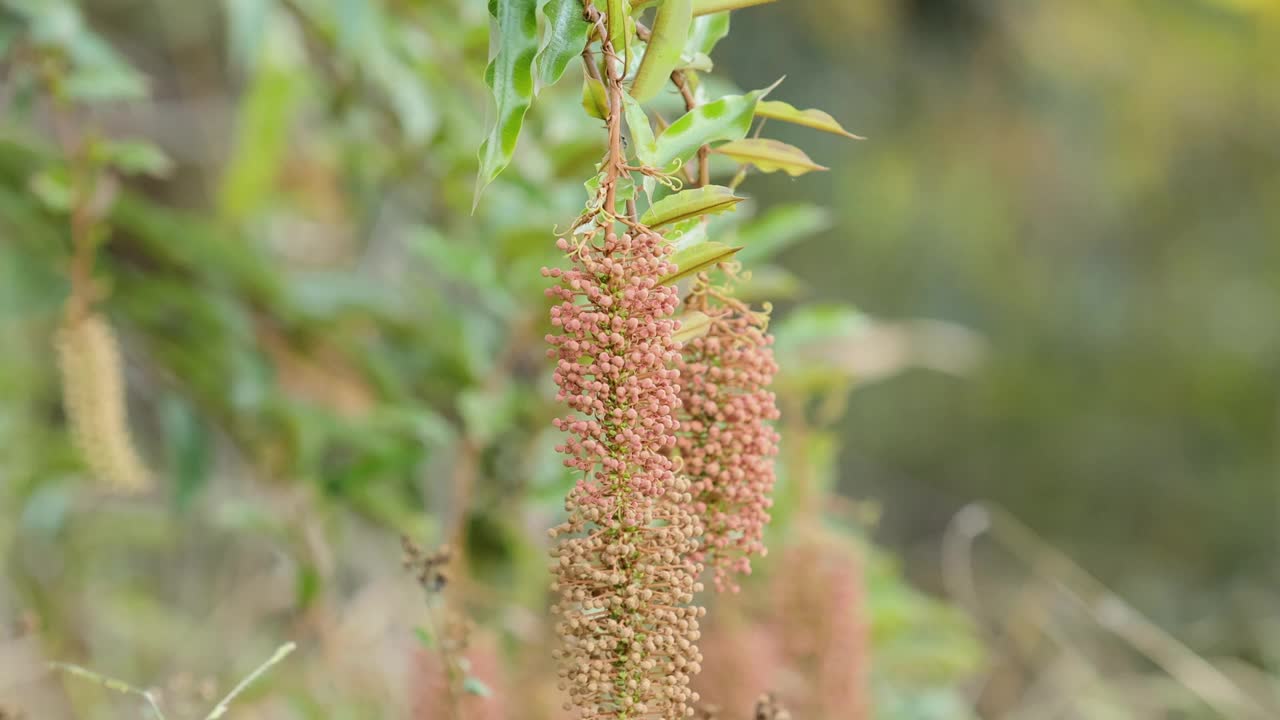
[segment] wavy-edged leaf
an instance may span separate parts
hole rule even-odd
[[[744,8],[773,2],[775,0],[694,0],[694,4],[693,11],[695,16],[700,16],[725,11]]]
[[[553,85],[561,78],[569,63],[581,54],[587,43],[591,26],[584,18],[582,0],[541,0],[546,3],[543,7],[543,13],[547,19],[546,42],[537,55],[536,62],[539,80],[543,88]]]
[[[654,165],[664,168],[676,160],[688,160],[702,145],[715,142],[739,140],[745,136],[750,127],[758,100],[771,91],[772,87],[743,95],[725,96],[713,102],[698,106],[675,121],[658,136]]]
[[[656,158],[657,146],[655,137],[647,115],[636,100],[624,92],[623,99],[624,117],[626,121],[630,135],[630,143],[641,163],[652,166],[657,164]]]
[[[735,195],[731,189],[723,186],[710,185],[681,191],[668,196],[653,204],[642,216],[640,222],[652,228],[656,228],[701,216],[723,212],[730,210],[745,198]]]
[[[652,30],[644,56],[631,87],[631,95],[640,103],[654,98],[668,81],[671,73],[678,65],[692,26],[692,0],[665,0],[657,9]]]
[[[682,249],[674,253],[670,259],[677,266],[677,270],[672,273],[661,278],[659,282],[663,284],[671,284],[714,266],[718,263],[726,261],[742,248],[736,247],[713,241],[708,241]]]
[[[753,138],[730,142],[716,148],[715,152],[725,155],[738,162],[753,165],[766,174],[781,170],[794,177],[813,171],[825,171],[827,167],[816,164],[800,149],[777,140]]]
[[[695,17],[684,50],[685,56],[696,57],[699,53],[709,56],[718,42],[728,34],[730,27],[730,12],[719,12]]]
[[[681,326],[672,334],[675,341],[685,344],[706,334],[711,327],[711,318],[704,313],[697,311],[689,311],[684,313],[677,318]]]
[[[844,129],[831,115],[821,110],[815,109],[800,110],[786,102],[778,101],[762,101],[757,104],[755,114],[758,116],[804,126],[858,140],[866,139]]]
[[[482,192],[508,165],[516,147],[524,116],[532,101],[534,88],[533,74],[535,57],[538,49],[536,8],[537,0],[490,0],[489,11],[497,23],[492,42],[497,47],[486,70],[485,79],[492,91],[495,102],[494,122],[479,151],[480,166],[473,203],[477,203]]]

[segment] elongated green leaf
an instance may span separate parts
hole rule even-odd
[[[719,12],[694,18],[692,26],[684,50],[684,54],[689,57],[694,57],[699,53],[709,56],[718,42],[728,34],[730,27],[730,12]]]
[[[553,85],[561,78],[569,63],[581,54],[586,45],[591,27],[584,18],[582,0],[540,0],[546,3],[543,7],[543,12],[547,19],[546,42],[536,58],[539,81],[545,87]]]
[[[716,148],[715,152],[725,155],[741,163],[754,165],[763,172],[770,173],[781,170],[794,177],[813,171],[829,169],[815,163],[800,149],[779,141],[766,139],[745,139],[728,143]]]
[[[678,317],[680,328],[674,332],[673,336],[676,341],[683,344],[691,341],[706,334],[711,327],[711,318],[704,313],[697,311],[689,311]]]
[[[718,263],[728,260],[742,248],[732,247],[718,242],[708,241],[679,250],[671,256],[671,260],[679,268],[674,272],[660,279],[661,284],[671,284],[714,266]]]
[[[712,185],[682,191],[669,196],[653,204],[642,216],[641,223],[650,227],[655,228],[689,219],[730,210],[745,198],[734,195],[732,190],[726,187]]]
[[[695,16],[700,16],[725,11],[753,6],[773,2],[773,0],[694,0],[694,6],[693,11]]]
[[[584,78],[584,84],[582,94],[582,106],[588,115],[604,121],[607,117],[609,109],[607,94],[602,83],[588,76]]]
[[[745,136],[750,127],[758,100],[766,95],[772,87],[743,95],[727,96],[706,104],[699,106],[675,121],[658,136],[655,165],[665,168],[676,160],[688,160],[702,145],[715,142],[738,140]]]
[[[496,30],[492,41],[496,49],[486,70],[486,81],[493,93],[496,111],[490,132],[479,151],[480,166],[473,204],[477,202],[482,191],[508,165],[516,147],[524,116],[532,101],[534,86],[533,77],[534,61],[537,51],[537,37],[536,0],[490,0],[489,11],[496,21]]]
[[[104,162],[125,174],[132,175],[148,175],[154,177],[164,177],[172,170],[173,162],[160,148],[149,142],[137,140],[114,140],[102,142],[96,147],[96,151]]]
[[[808,127],[858,140],[865,139],[846,130],[830,115],[823,111],[815,109],[800,110],[786,102],[778,101],[763,101],[757,104],[756,111],[757,116],[778,120]]]
[[[249,89],[247,98],[240,106],[237,114],[234,149],[221,179],[219,205],[223,216],[236,220],[244,219],[261,208],[273,196],[272,188],[277,178],[287,148],[291,122],[305,92],[304,77],[294,69],[265,62],[260,64]]]
[[[647,115],[633,97],[623,93],[624,115],[630,135],[630,141],[638,159],[644,164],[653,166],[657,164],[656,160],[657,146],[655,137]]]
[[[606,27],[614,53],[624,60],[624,68],[630,65],[630,57],[631,37],[634,32],[634,24],[629,21],[631,6],[630,0],[606,0]]]
[[[638,101],[643,102],[653,98],[666,84],[672,72],[679,63],[681,54],[686,44],[692,24],[692,0],[665,0],[657,9],[652,32],[642,61],[631,87],[631,95]]]

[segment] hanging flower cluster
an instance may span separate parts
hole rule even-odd
[[[836,717],[860,720],[870,717],[871,711],[866,701],[870,642],[864,597],[863,565],[860,551],[842,539],[817,532],[802,538],[788,549],[779,560],[774,579],[776,632],[786,664],[795,670],[794,684],[779,688],[799,717]]]
[[[137,451],[128,427],[123,370],[117,338],[109,321],[99,313],[82,309],[73,302],[68,308],[56,339],[57,356],[61,374],[64,406],[74,441],[94,477],[112,492],[135,493],[147,490],[151,484],[151,474]]]
[[[731,575],[751,572],[750,557],[766,553],[762,535],[768,520],[775,475],[773,465],[779,437],[770,423],[779,416],[774,394],[767,389],[777,370],[771,347],[773,339],[767,332],[768,312],[754,312],[722,288],[714,287],[706,275],[700,275],[685,305],[709,318],[709,331],[686,344],[678,365],[683,383],[681,396],[683,408],[677,447],[692,485],[694,511],[706,525],[703,540],[695,559],[714,567],[717,589],[737,589]]]
[[[553,552],[559,635],[560,684],[584,718],[679,718],[691,715],[697,696],[687,686],[700,667],[698,619],[704,611],[692,604],[701,568],[693,559],[702,529],[691,509],[689,481],[678,475],[672,457],[679,404],[675,310],[679,302],[676,289],[659,281],[675,269],[668,259],[671,249],[659,235],[639,229],[619,236],[609,229],[598,244],[593,237],[558,241],[572,264],[568,270],[544,269],[544,274],[559,281],[546,294],[559,302],[551,308],[551,323],[559,332],[547,335],[561,401],[572,411],[555,422],[568,438],[558,449],[566,456],[565,465],[584,474],[566,500],[567,521],[550,532],[559,541]]]

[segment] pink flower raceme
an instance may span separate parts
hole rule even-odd
[[[706,531],[697,558],[714,567],[717,588],[736,588],[731,575],[750,572],[750,556],[766,554],[762,535],[769,518],[778,437],[770,422],[779,417],[774,394],[767,389],[777,370],[771,347],[773,339],[767,332],[768,312],[755,313],[722,290],[711,286],[704,274],[699,279],[686,303],[688,309],[704,313],[711,319],[707,333],[687,343],[678,365],[684,385],[681,395],[683,410],[676,446],[692,484],[693,512],[703,519]]]
[[[618,235],[608,231],[601,245],[589,239],[558,241],[572,263],[570,270],[546,269],[543,274],[560,281],[546,293],[559,301],[551,310],[551,323],[560,331],[547,336],[560,398],[573,412],[556,420],[556,427],[569,433],[566,442],[557,448],[583,477],[566,498],[567,521],[550,532],[559,541],[552,554],[558,592],[560,683],[583,718],[681,718],[690,714],[697,697],[687,686],[702,662],[695,644],[702,610],[692,605],[702,567],[692,560],[703,528],[690,512],[689,482],[676,474],[673,458],[679,396],[674,312],[678,304],[677,290],[658,281],[676,268],[669,262],[670,246],[652,232]]]
[[[785,550],[776,567],[777,575],[771,579],[775,595],[775,627],[785,661],[792,671],[778,689],[797,717],[817,717],[844,720],[866,720],[871,714],[868,698],[868,676],[870,645],[869,628],[866,616],[862,553],[846,539],[811,531]]]
[[[676,288],[659,284],[658,279],[675,269],[667,258],[671,250],[656,233],[618,236],[610,232],[600,248],[587,241],[573,249],[565,238],[557,242],[574,263],[570,270],[544,269],[545,274],[561,282],[545,292],[561,301],[551,309],[551,323],[562,332],[548,335],[549,355],[557,360],[554,377],[559,389],[557,399],[567,404],[572,413],[555,421],[556,427],[569,433],[568,442],[556,449],[566,455],[565,465],[583,471],[584,479],[572,492],[578,503],[627,512],[626,500],[634,495],[657,497],[674,482],[674,467],[668,451],[675,443],[678,371],[670,367],[680,356],[673,335],[677,322],[671,318],[679,302]]]

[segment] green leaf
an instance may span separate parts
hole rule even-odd
[[[708,72],[712,71],[714,66],[709,56],[704,53],[696,53],[692,55],[682,55],[680,64],[678,66],[678,70],[691,70],[697,72]]]
[[[28,189],[40,202],[46,209],[60,213],[68,212],[72,208],[74,195],[71,185],[70,173],[65,168],[58,167],[41,170],[29,178]]]
[[[813,171],[820,171],[829,169],[815,163],[800,149],[779,141],[766,139],[745,139],[728,143],[716,148],[715,152],[725,155],[740,163],[754,165],[763,172],[770,173],[781,170],[794,177]]]
[[[606,120],[608,113],[608,100],[606,90],[601,82],[588,76],[584,78],[584,84],[582,94],[582,106],[589,116],[602,120]]]
[[[265,61],[259,67],[252,81],[247,98],[239,107],[233,153],[221,180],[219,203],[222,214],[231,219],[243,219],[261,207],[276,194],[271,192],[288,145],[292,117],[304,94],[302,78],[296,70]]]
[[[730,210],[745,198],[734,195],[732,189],[721,186],[711,185],[677,192],[662,199],[652,205],[641,218],[640,223],[655,228],[689,219]]]
[[[624,93],[623,98],[624,115],[630,134],[631,145],[641,163],[652,166],[657,166],[657,144],[648,117],[635,99]]]
[[[763,101],[757,104],[755,115],[762,117],[778,120],[808,127],[858,140],[865,139],[846,130],[830,115],[823,111],[815,109],[799,110],[788,103],[780,101]]]
[[[172,170],[172,160],[154,144],[144,141],[104,141],[97,146],[105,163],[121,172],[131,175],[147,175],[155,177],[163,177]]]
[[[710,103],[699,106],[676,120],[658,136],[655,165],[664,168],[676,160],[687,160],[695,154],[700,146],[719,141],[731,141],[743,138],[749,130],[758,100],[766,95],[773,87],[741,95],[726,96]]]
[[[480,679],[471,675],[467,675],[463,682],[463,691],[467,694],[482,697],[490,697],[492,693],[489,687]]]
[[[490,0],[489,11],[497,23],[492,42],[496,47],[486,71],[486,82],[492,90],[495,103],[494,121],[488,136],[479,149],[480,167],[473,200],[473,209],[483,191],[509,164],[517,144],[524,116],[532,101],[534,88],[533,73],[538,46],[537,35],[536,0]]]
[[[691,341],[706,334],[711,327],[711,318],[702,312],[696,311],[688,311],[677,318],[681,324],[672,336],[675,340],[683,344]]]
[[[413,630],[415,637],[421,645],[423,647],[434,651],[435,645],[431,637],[423,627],[418,626],[413,628]]]
[[[665,0],[657,9],[653,28],[643,59],[632,84],[631,95],[641,102],[652,99],[667,83],[671,73],[680,62],[681,53],[686,44],[692,24],[692,0]]]
[[[728,34],[730,27],[730,12],[720,12],[694,18],[692,26],[684,50],[686,56],[695,57],[699,54],[710,55],[718,42]]]
[[[831,225],[831,216],[825,209],[810,204],[791,204],[775,206],[758,218],[738,229],[735,242],[745,246],[739,257],[744,263],[751,264],[772,256],[807,236],[828,229]]]
[[[623,67],[628,67],[630,63],[631,36],[634,31],[634,24],[629,21],[631,9],[631,0],[606,0],[606,27],[614,53],[624,60]]]
[[[660,279],[661,284],[671,284],[688,277],[729,259],[742,248],[732,247],[718,242],[708,241],[678,251],[671,256],[671,261],[679,268],[672,273]]]
[[[207,483],[209,476],[210,455],[206,429],[197,413],[185,401],[175,394],[165,395],[162,402],[160,415],[166,449],[168,473],[174,480],[174,501],[179,509],[187,510],[196,495]]]
[[[764,4],[774,0],[694,0],[693,11],[695,16],[700,16],[714,13]]]
[[[591,26],[583,17],[583,6],[581,0],[541,0],[546,3],[543,7],[543,12],[547,19],[546,42],[536,58],[539,80],[543,87],[554,85],[561,77],[569,64],[582,53],[587,43]]]

